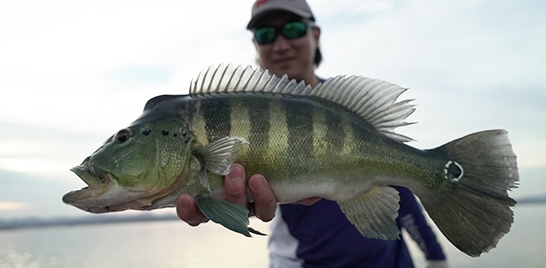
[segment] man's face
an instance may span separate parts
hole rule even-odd
[[[298,81],[304,80],[310,76],[314,76],[314,68],[313,64],[315,52],[318,46],[320,32],[319,28],[309,27],[306,35],[300,38],[289,40],[278,34],[274,42],[270,44],[259,45],[253,37],[253,39],[259,58],[258,60],[262,68],[266,69],[277,76],[282,76],[286,74],[290,79],[295,79]],[[276,12],[265,17],[257,23],[257,28],[266,26],[281,27],[286,23],[301,19],[291,13],[281,12]]]

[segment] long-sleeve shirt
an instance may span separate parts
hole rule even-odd
[[[385,240],[364,238],[355,227],[349,222],[335,202],[323,199],[311,206],[287,204],[280,205],[271,227],[271,235],[269,243],[270,257],[270,267],[383,267],[397,267],[404,268],[413,267],[413,263],[403,237],[398,240]],[[422,208],[411,191],[402,187],[394,187],[400,192],[400,204],[399,215],[396,221],[399,228],[405,228],[423,251],[428,260],[445,260],[445,256],[440,245],[437,241],[436,236],[428,224],[422,212]]]

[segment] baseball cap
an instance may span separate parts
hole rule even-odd
[[[261,18],[265,15],[273,11],[286,11],[292,13],[301,17],[301,18],[313,20],[314,22],[314,16],[308,4],[305,0],[257,0],[252,7],[251,18],[247,26],[247,30],[253,28],[255,23]]]

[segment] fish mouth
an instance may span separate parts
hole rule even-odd
[[[79,165],[70,169],[73,172],[84,181],[87,186],[80,189],[71,191],[65,194],[62,199],[65,204],[71,205],[88,212],[95,213],[102,213],[120,211],[129,209],[140,210],[148,210],[169,205],[173,203],[176,197],[172,193],[182,185],[186,180],[188,169],[184,169],[168,187],[125,187],[119,184],[117,178],[110,173],[94,166],[90,162],[88,157]],[[172,198],[163,200],[165,203],[159,203],[154,207],[154,201],[164,198]]]
[[[71,204],[73,205],[81,201],[86,199],[100,196],[109,191],[112,187],[116,185],[116,178],[110,173],[95,167],[89,163],[89,156],[79,165],[70,169],[73,172],[85,182],[87,186],[80,189],[72,191],[68,193],[63,196],[63,202],[67,204]]]

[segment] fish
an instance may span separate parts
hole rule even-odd
[[[102,146],[71,170],[88,185],[84,188],[66,193],[62,202],[92,213],[102,213],[129,210],[150,210],[174,206],[176,197],[183,193],[191,194],[205,216],[231,230],[247,236],[257,232],[249,227],[249,212],[247,208],[223,199],[223,180],[235,162],[242,164],[248,174],[264,174],[279,203],[290,203],[310,197],[320,197],[337,202],[342,212],[364,237],[379,239],[399,239],[400,231],[394,220],[398,216],[399,196],[393,185],[409,188],[419,199],[430,217],[449,241],[467,255],[475,257],[491,250],[510,229],[514,219],[511,207],[517,203],[507,193],[518,185],[519,177],[516,158],[505,130],[499,129],[476,132],[432,149],[421,150],[406,144],[413,139],[395,132],[395,128],[411,124],[405,119],[416,110],[411,100],[397,100],[406,89],[388,82],[359,76],[335,76],[314,87],[247,66],[220,65],[208,69],[191,81],[189,94],[156,96],[148,101],[141,116],[129,125],[108,138]]]

